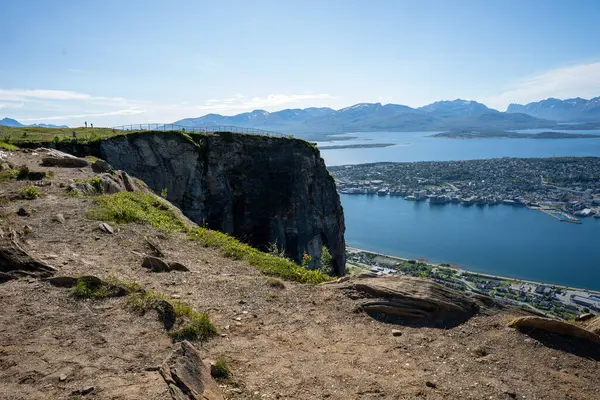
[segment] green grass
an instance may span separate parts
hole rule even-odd
[[[119,296],[125,293],[127,289],[117,283],[105,282],[94,277],[83,277],[78,279],[77,283],[72,290],[72,295],[77,298],[84,299],[102,299]]]
[[[190,240],[201,244],[206,247],[212,247],[220,250],[224,256],[238,260],[244,260],[265,274],[303,283],[320,283],[333,279],[322,270],[312,270],[298,265],[286,258],[262,252],[224,233],[204,228],[190,228],[176,215],[174,210],[166,203],[151,195],[138,192],[122,192],[114,194],[101,196],[96,199],[98,207],[88,212],[88,217],[95,220],[112,221],[119,223],[133,223],[148,224],[158,229],[169,232],[175,232],[182,231],[188,233]]]
[[[10,143],[2,142],[0,142],[0,149],[11,151],[19,150],[19,147]]]
[[[176,320],[174,324],[178,327],[167,332],[175,340],[196,340],[205,341],[218,334],[218,330],[211,322],[208,314],[196,311],[190,306],[182,302],[167,300],[166,296],[160,293],[143,289],[138,283],[123,282],[113,278],[106,281],[93,277],[83,277],[78,280],[71,293],[75,297],[79,299],[89,299],[100,300],[112,297],[126,296],[126,306],[131,310],[140,315],[144,315],[149,311],[156,309],[159,301],[167,301],[173,308]]]
[[[265,274],[303,283],[320,283],[332,280],[332,278],[321,270],[313,270],[302,267],[290,260],[285,258],[262,252],[230,236],[220,232],[203,228],[196,228],[191,231],[189,235],[191,240],[198,242],[205,246],[220,249],[223,254],[227,257],[238,260],[244,260]]]
[[[23,198],[30,200],[39,197],[41,193],[39,189],[33,186],[29,185],[27,185],[19,190],[19,192]]]
[[[228,363],[226,359],[225,359],[221,357],[216,360],[214,367],[211,372],[212,372],[213,377],[217,379],[228,379],[231,375],[231,371]]]
[[[194,312],[186,323],[185,323],[180,327],[169,332],[170,336],[175,340],[197,340],[204,341],[218,334],[218,331],[215,326],[211,323],[208,314],[202,313]]]
[[[158,229],[169,232],[182,231],[186,229],[185,223],[178,217],[173,209],[166,203],[149,194],[138,192],[121,192],[116,194],[104,195],[96,199],[98,207],[89,211],[87,216],[91,219],[105,221],[111,221],[119,223],[131,223],[148,224],[153,226]]]

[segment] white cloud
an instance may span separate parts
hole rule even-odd
[[[337,98],[328,94],[294,94],[290,95],[278,94],[271,94],[265,97],[254,97],[250,98],[241,94],[237,94],[232,97],[224,99],[208,99],[204,104],[195,107],[196,110],[205,111],[220,111],[225,110],[250,111],[259,108],[265,108],[282,106],[288,104],[300,103],[305,101],[322,100],[332,100]]]
[[[567,98],[578,97],[591,98],[600,95],[600,62],[588,63],[563,67],[541,72],[515,83],[507,88],[499,94],[482,100],[488,106],[504,110],[511,103],[517,103],[524,104],[541,100],[550,97],[554,97],[563,99]]]

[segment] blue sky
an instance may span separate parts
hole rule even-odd
[[[591,97],[600,96],[600,2],[596,0],[561,1],[413,0],[370,1],[334,0],[239,1],[69,0],[2,0],[0,38],[0,117],[10,116],[27,123],[46,122],[76,126],[87,120],[100,127],[131,123],[164,122],[216,112],[229,115],[260,108],[272,111],[285,108],[324,106],[339,108],[361,102],[382,102],[421,106],[440,99],[473,99],[502,110],[511,102],[527,102],[549,97]]]

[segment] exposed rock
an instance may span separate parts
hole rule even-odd
[[[83,158],[79,158],[68,154],[67,153],[57,152],[62,154],[60,155],[53,155],[47,156],[42,158],[42,164],[46,166],[54,166],[72,168],[86,167],[90,165],[89,161]]]
[[[575,319],[578,321],[586,321],[591,319],[594,318],[595,315],[591,313],[585,313],[580,315]]]
[[[92,171],[96,173],[102,173],[107,172],[111,170],[113,170],[112,166],[107,162],[103,160],[99,159],[92,163],[91,165]]]
[[[12,166],[9,164],[5,162],[1,163],[0,164],[0,171],[6,171],[12,169]]]
[[[428,380],[428,381],[425,382],[425,384],[427,387],[434,388],[434,389],[437,388],[437,384],[434,382]]]
[[[587,324],[586,329],[598,335],[600,335],[600,316],[597,316]]]
[[[66,380],[68,376],[65,374],[61,374],[59,377],[59,381],[62,382],[66,381]]]
[[[4,283],[14,279],[18,279],[16,277],[6,273],[2,272],[0,272],[0,283]]]
[[[461,293],[429,280],[404,276],[388,276],[384,277],[351,279],[343,283],[330,286],[344,289],[351,298],[359,299],[360,307],[366,312],[375,317],[418,319],[426,320],[442,326],[450,326],[465,321],[477,312],[479,308],[473,300]]]
[[[44,280],[54,286],[58,287],[69,288],[73,287],[77,284],[78,278],[67,276],[57,276],[53,277],[47,278]]]
[[[169,200],[194,222],[238,237],[259,248],[266,249],[270,243],[278,243],[293,260],[300,262],[304,253],[310,254],[315,265],[320,258],[323,244],[328,247],[334,260],[334,272],[341,275],[345,268],[344,218],[334,181],[329,174],[316,148],[301,140],[253,135],[238,135],[228,134],[196,136],[197,144],[184,135],[163,132],[124,135],[103,140],[100,145],[101,157],[117,168],[122,169],[144,181],[156,192],[167,189]]]
[[[161,299],[156,302],[154,307],[158,314],[159,319],[163,324],[166,330],[171,330],[175,324],[176,318],[176,314],[173,305],[165,300]]]
[[[588,341],[600,345],[600,335],[580,327],[576,325],[561,321],[535,316],[525,316],[514,319],[509,325],[526,333],[536,329],[542,330],[548,332]]]
[[[185,272],[189,272],[190,271],[189,268],[182,264],[177,262],[170,262],[169,265],[170,270]]]
[[[151,238],[145,237],[145,240],[148,245],[156,257],[163,257],[164,253],[161,248],[159,242]]]
[[[167,384],[173,400],[223,400],[224,398],[217,384],[211,376],[209,368],[204,364],[198,351],[186,340],[175,345],[175,349],[169,357],[164,361],[159,370],[161,375]]]
[[[159,258],[151,256],[145,256],[142,262],[142,267],[149,269],[154,272],[168,272],[170,269],[169,265],[164,261]]]
[[[402,331],[396,329],[392,329],[392,336],[393,336],[397,337],[402,336]]]
[[[46,263],[32,256],[20,246],[16,239],[17,235],[12,232],[11,233],[0,237],[0,272],[13,277],[23,276],[48,277],[57,271],[57,269]]]
[[[53,221],[57,222],[61,224],[64,224],[66,222],[65,219],[64,215],[59,213],[53,217]]]
[[[104,232],[110,234],[114,234],[114,228],[110,225],[107,223],[102,222],[102,223],[99,224],[99,229]]]
[[[22,207],[20,207],[17,212],[17,215],[24,217],[29,216],[31,215],[29,211]]]

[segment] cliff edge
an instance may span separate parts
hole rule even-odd
[[[323,246],[328,247],[333,259],[333,274],[342,275],[345,269],[344,215],[335,184],[316,148],[307,142],[296,139],[226,133],[190,136],[168,132],[143,132],[109,138],[100,142],[100,156],[114,167],[142,179],[155,192],[166,192],[167,199],[181,209],[186,216],[198,224],[233,235],[255,247],[265,250],[274,243],[296,262],[301,262],[305,252],[312,257],[311,266],[316,267],[320,260]]]

